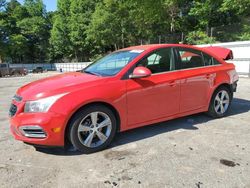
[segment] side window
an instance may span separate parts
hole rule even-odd
[[[180,67],[182,69],[186,69],[199,67],[203,67],[204,65],[203,58],[201,52],[196,50],[185,48],[177,48],[177,56],[179,57]]]
[[[154,65],[159,64],[160,58],[161,57],[157,54],[155,53],[151,55],[147,58],[148,62],[148,65]]]
[[[207,54],[203,53],[203,55],[205,66],[209,66],[214,65],[213,57],[212,57]]]
[[[221,63],[214,58],[213,59],[213,65],[220,65]]]
[[[146,57],[141,60],[137,65],[137,67],[139,66],[143,66],[148,68],[149,69],[150,69],[153,74],[158,73],[164,72],[171,71],[175,70],[175,65],[174,58],[172,54],[172,48],[163,48],[165,49],[160,49],[155,51]]]
[[[208,55],[209,54],[202,53],[203,55],[205,66],[218,65],[222,63],[219,62],[214,58]]]

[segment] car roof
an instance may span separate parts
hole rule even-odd
[[[218,53],[217,49],[211,50],[205,49],[207,48],[192,45],[182,44],[151,44],[147,45],[143,45],[133,46],[126,48],[118,50],[119,51],[129,51],[136,50],[141,51],[139,50],[146,51],[151,51],[162,48],[169,47],[179,47],[188,48],[201,51],[206,53],[213,57],[214,58],[224,60],[224,58],[219,54]],[[222,63],[224,63],[224,61],[219,61]]]
[[[192,45],[178,44],[150,44],[148,45],[143,45],[133,46],[119,50],[119,51],[132,50],[150,50],[166,47],[189,47],[198,49],[200,49]]]

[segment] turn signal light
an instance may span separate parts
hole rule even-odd
[[[61,131],[61,128],[59,127],[55,128],[54,128],[51,130],[55,133],[57,133]]]

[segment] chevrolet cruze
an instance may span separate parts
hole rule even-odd
[[[15,138],[24,142],[38,146],[64,146],[69,142],[78,150],[84,153],[90,153],[102,150],[110,144],[116,133],[151,124],[197,113],[204,112],[215,118],[219,118],[225,116],[230,106],[237,85],[238,77],[233,64],[224,61],[232,58],[232,52],[228,49],[217,47],[200,48],[187,45],[167,44],[130,47],[114,52],[93,63],[80,72],[67,73],[39,80],[19,88],[13,98],[9,112],[11,131]]]

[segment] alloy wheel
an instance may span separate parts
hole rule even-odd
[[[218,92],[215,98],[214,103],[214,108],[216,113],[219,114],[224,114],[227,110],[229,106],[230,102],[230,98],[228,92],[224,90],[220,90],[222,91]]]
[[[92,112],[85,116],[81,121],[78,127],[78,137],[81,143],[85,146],[90,148],[94,148],[99,146],[106,142],[110,135],[112,130],[112,123],[110,118],[107,114],[102,112],[96,111],[97,112]]]

